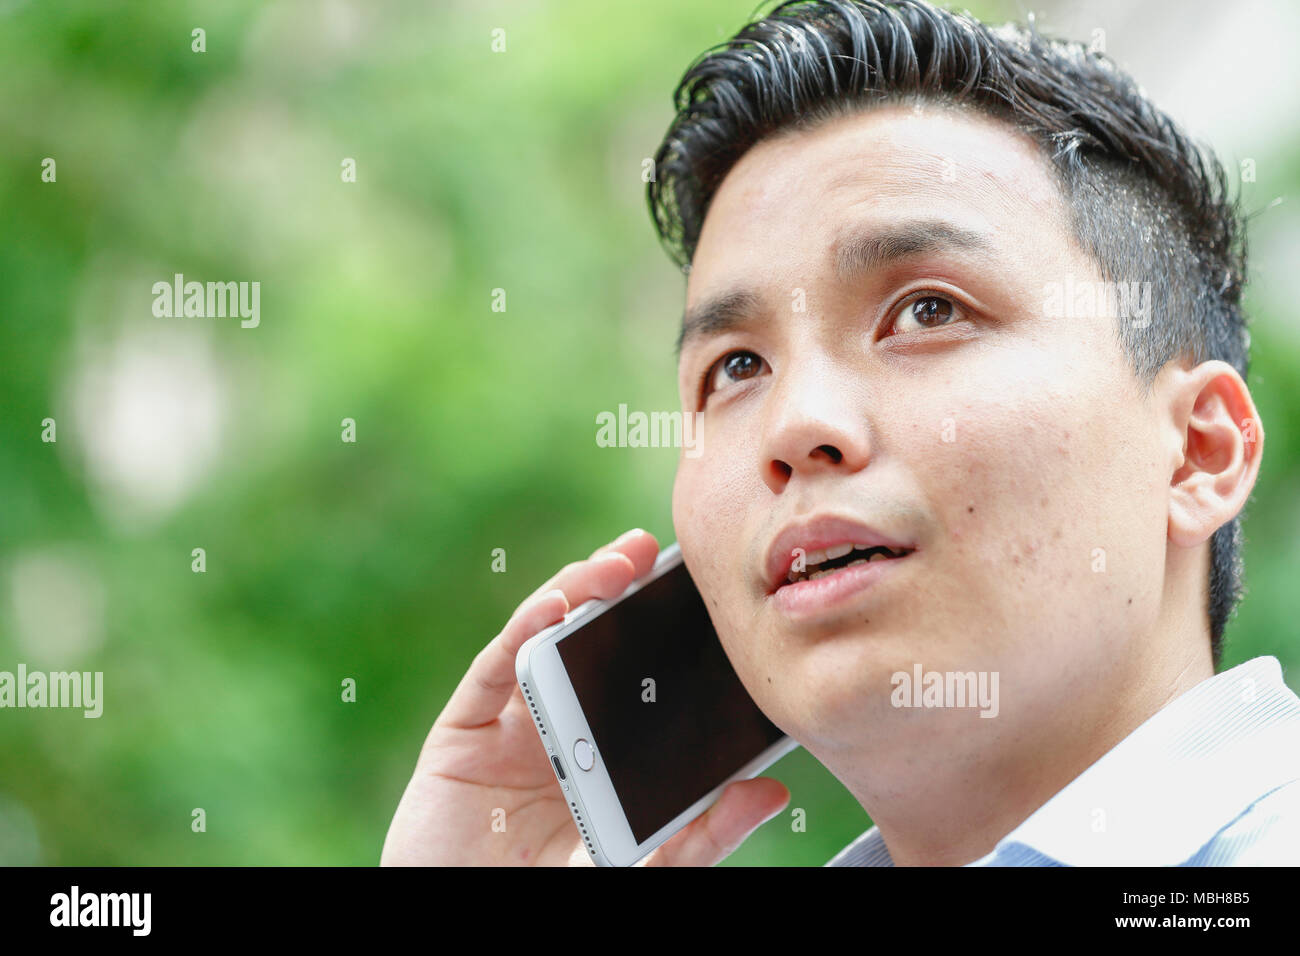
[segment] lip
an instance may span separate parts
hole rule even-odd
[[[842,568],[821,578],[784,585],[773,594],[772,598],[780,612],[788,618],[797,620],[810,619],[829,611],[837,610],[873,586],[882,578],[892,573],[912,555]]]
[[[885,533],[853,519],[825,513],[788,526],[777,535],[768,550],[764,569],[766,592],[769,596],[778,595],[783,601],[798,597],[801,602],[805,599],[834,598],[844,586],[865,586],[880,577],[878,572],[911,556],[838,569],[833,575],[789,584],[788,575],[794,560],[794,549],[801,548],[807,553],[844,544],[888,547],[893,550],[916,551],[915,543]]]

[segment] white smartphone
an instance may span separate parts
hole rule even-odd
[[[798,745],[760,712],[727,659],[702,600],[674,543],[660,553],[652,571],[613,601],[592,600],[570,610],[564,620],[538,633],[519,648],[516,661],[517,679],[589,855],[597,865],[632,866],[705,811],[730,781],[754,777]]]

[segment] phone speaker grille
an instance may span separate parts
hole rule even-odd
[[[571,811],[586,847],[594,861],[596,858],[596,849],[587,831],[583,817],[575,801],[570,801]],[[543,722],[536,707],[526,682],[520,681],[521,688],[541,734],[546,736]]]
[[[520,681],[520,684],[531,712],[542,736],[548,736],[539,712],[525,682]]]
[[[583,841],[594,861],[596,857],[596,851],[588,833],[581,813],[574,802],[570,801],[571,810],[580,831]]]

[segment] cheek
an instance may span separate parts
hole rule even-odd
[[[740,449],[734,446],[723,447],[716,437],[702,442],[703,453],[697,459],[680,458],[673,490],[673,522],[686,564],[724,640],[743,621],[754,560],[753,547],[762,515],[755,514],[755,505],[766,488],[760,487],[753,449]]]
[[[1163,568],[1163,511],[1154,434],[1131,389],[1109,367],[1038,348],[1030,354],[999,356],[999,361],[975,365],[914,407],[913,426],[921,436],[926,417],[948,427],[916,462],[925,497],[939,519],[944,580],[937,587],[965,590],[968,610],[973,594],[1009,644],[1025,638],[1027,625],[1034,630],[1033,641],[1044,643],[1074,633],[1084,620],[1099,628],[1123,629],[1128,598],[1152,585],[1146,580]]]
[[[673,493],[673,509],[675,529],[684,552],[700,566],[702,571],[742,560],[749,542],[757,496],[764,491],[759,480],[753,447],[741,447],[727,437],[704,429],[701,433],[701,455],[696,459],[680,458]]]

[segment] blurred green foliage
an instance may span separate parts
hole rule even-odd
[[[67,864],[372,864],[428,728],[473,656],[520,600],[558,568],[635,525],[673,541],[669,496],[676,451],[601,449],[592,442],[596,410],[677,407],[673,345],[685,286],[649,227],[640,170],[672,118],[669,94],[690,60],[746,21],[752,2],[673,0],[646,8],[584,0],[548,3],[26,3],[0,4],[0,403],[0,670],[18,663],[105,671],[105,715],[10,710],[0,713],[0,862]],[[1269,434],[1265,467],[1246,523],[1250,596],[1232,627],[1225,667],[1264,652],[1296,665],[1298,535],[1298,337],[1260,317],[1252,385]],[[152,508],[130,450],[95,412],[121,405],[111,392],[77,391],[95,343],[132,342],[167,366],[178,349],[150,315],[150,284],[179,272],[188,278],[261,281],[261,326],[249,331],[229,319],[184,320],[199,356],[192,375],[143,394],[147,408],[188,408],[167,447],[139,446],[180,489],[171,505]],[[778,816],[728,862],[820,864],[869,824],[859,804],[809,755],[798,750],[772,769],[808,813],[807,833],[792,833]],[[66,625],[88,651],[33,653],[19,633],[19,572],[35,556],[68,555],[103,592],[102,613]],[[1294,140],[1281,163],[1262,164],[1256,197],[1291,192],[1300,174]],[[212,454],[185,444],[202,428],[191,403],[210,393],[222,414]],[[491,550],[506,548],[508,573],[490,574]],[[58,420],[58,444],[39,441],[45,417]],[[57,183],[41,182],[42,158],[57,159]],[[357,444],[338,440],[345,417],[357,421]],[[357,703],[339,701],[344,677],[357,680]],[[191,573],[193,548],[206,549],[207,573]],[[357,183],[340,181],[343,158],[356,159]],[[1017,11],[983,3],[976,13],[1004,19]],[[191,809],[206,810],[207,832],[191,832]],[[507,52],[493,54],[490,32],[505,28]],[[193,28],[206,30],[206,53],[191,51]],[[491,310],[496,288],[507,290],[506,312]],[[105,477],[104,454],[130,477]]]

